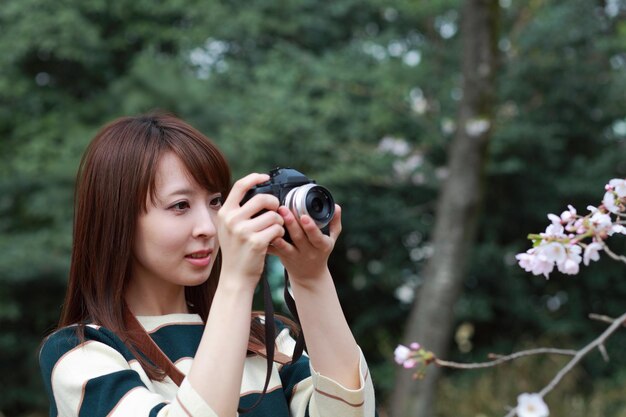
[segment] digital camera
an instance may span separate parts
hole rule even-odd
[[[270,194],[276,196],[281,204],[287,207],[299,221],[300,217],[305,214],[310,216],[318,227],[325,234],[329,234],[328,225],[332,219],[335,211],[334,199],[328,189],[316,184],[316,182],[295,169],[287,168],[275,168],[269,172],[270,179],[250,189],[245,195],[240,204],[242,205],[257,194]],[[283,238],[290,242],[287,232]]]

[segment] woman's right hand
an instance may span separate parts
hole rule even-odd
[[[205,329],[190,370],[187,375],[192,386],[211,408],[217,416],[235,416],[240,397],[240,390],[250,333],[250,315],[255,288],[263,271],[265,258],[270,242],[284,234],[283,220],[277,212],[279,202],[276,197],[266,194],[258,194],[240,207],[240,203],[248,190],[254,186],[269,179],[269,175],[251,174],[236,182],[215,218],[215,223],[222,254],[222,264],[218,287],[212,299],[209,314],[206,320]]]
[[[222,276],[228,280],[237,279],[242,280],[242,284],[251,285],[253,289],[257,284],[263,271],[265,259],[269,245],[273,240],[284,235],[284,220],[277,212],[279,201],[275,196],[267,194],[259,194],[250,199],[243,206],[239,205],[247,191],[256,185],[269,180],[269,175],[252,173],[237,181],[233,186],[226,200],[219,211],[217,229],[222,255]]]

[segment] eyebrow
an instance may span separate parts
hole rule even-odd
[[[166,198],[178,195],[188,195],[193,193],[194,191],[190,188],[179,188],[181,189],[176,189],[173,191],[163,196]]]
[[[165,199],[180,195],[182,196],[189,195],[193,194],[196,190],[187,187],[183,187],[183,188],[174,189],[173,191],[163,196]],[[222,193],[219,191],[213,191],[207,190],[208,194],[211,195],[217,195],[217,194],[221,195]]]

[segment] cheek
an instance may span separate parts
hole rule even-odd
[[[180,251],[184,251],[184,245],[187,239],[186,231],[179,225],[149,216],[140,220],[136,234],[135,253],[138,258],[163,260],[172,255],[177,255]]]

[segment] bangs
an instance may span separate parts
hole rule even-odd
[[[195,182],[203,188],[212,192],[220,192],[225,199],[231,187],[230,170],[223,155],[213,144],[203,137],[198,137],[188,136],[182,140],[176,132],[166,132],[165,139],[168,144],[168,148],[178,156],[185,166]]]
[[[231,175],[229,165],[220,150],[205,136],[189,125],[177,119],[171,120],[167,118],[159,120],[160,133],[158,143],[157,159],[166,152],[171,151],[181,160],[191,178],[202,188],[212,192],[219,192],[225,200],[231,187]],[[155,201],[155,179],[156,163],[153,164],[148,187],[152,201]]]

